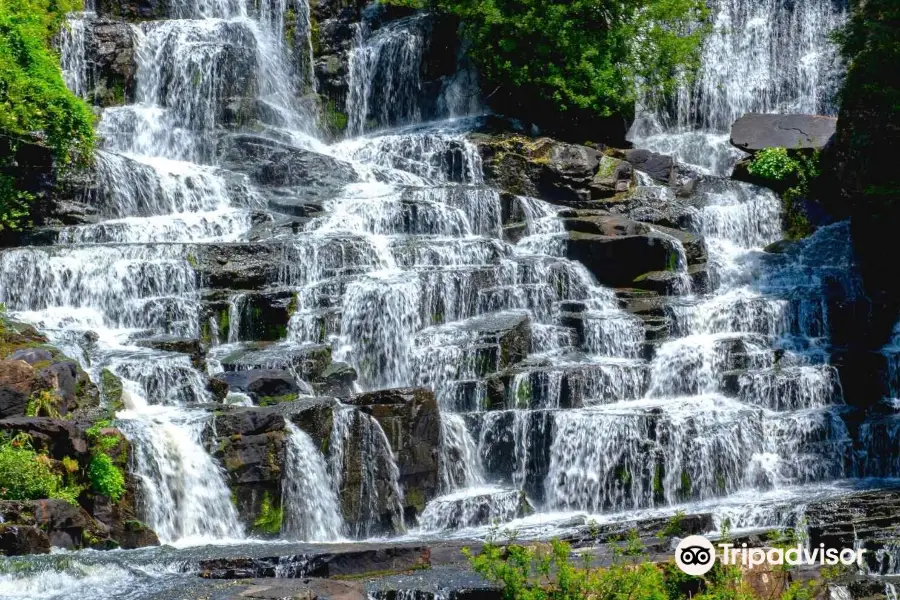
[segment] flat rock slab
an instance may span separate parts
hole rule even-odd
[[[240,599],[276,600],[366,600],[366,589],[361,583],[351,582],[334,581],[319,579],[293,580],[268,580],[256,579],[246,582],[244,589],[237,589],[227,598]]]
[[[364,577],[370,574],[400,573],[429,567],[431,563],[431,551],[428,546],[416,545],[365,545],[361,544],[327,550],[317,550],[284,556],[243,557],[202,560],[199,564],[201,576],[208,579],[235,579],[279,577],[284,578],[329,577]]]
[[[767,148],[780,147],[791,149],[822,149],[835,134],[837,118],[818,115],[791,114],[787,115],[748,113],[741,117],[731,127],[731,144],[742,150],[753,152]]]

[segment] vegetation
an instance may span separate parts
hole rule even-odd
[[[261,502],[259,515],[254,522],[254,528],[261,532],[274,535],[280,533],[283,521],[283,509],[280,505],[276,507],[271,500],[268,492],[266,492]]]
[[[59,165],[82,164],[89,160],[93,142],[93,116],[88,106],[67,89],[62,77],[58,57],[51,48],[51,39],[64,24],[65,13],[82,8],[79,0],[3,0],[0,4],[0,137],[4,138],[4,151],[9,155],[19,143],[39,141],[50,148]],[[29,204],[34,198],[31,193],[20,188],[16,180],[7,174],[0,174],[0,230],[21,228],[25,225]],[[0,159],[0,167],[4,166],[7,156]]]
[[[65,485],[61,474],[57,472],[52,460],[44,454],[37,453],[32,446],[30,437],[24,434],[19,434],[12,438],[0,437],[0,500],[28,500],[48,498],[59,498],[74,504],[81,490],[74,486]],[[72,465],[63,463],[63,467],[66,471]]]
[[[113,462],[109,455],[102,452],[97,452],[93,457],[88,467],[87,474],[93,489],[99,493],[106,496],[116,503],[120,500],[126,491],[124,474]]]
[[[619,2],[604,0],[388,0],[391,4],[416,8],[427,7],[459,17],[470,46],[469,51],[488,87],[488,93],[516,99],[520,105],[534,109],[531,114],[538,115],[544,109],[601,117],[632,114],[636,96],[645,88],[670,93],[699,65],[699,48],[706,31],[707,3],[696,0],[626,0]]]
[[[554,539],[550,544],[521,545],[514,543],[504,546],[488,543],[478,555],[465,550],[473,569],[488,580],[502,584],[504,600],[575,600],[587,598],[594,600],[718,600],[760,600],[758,595],[744,580],[739,567],[717,564],[703,577],[688,576],[672,563],[649,563],[635,531],[631,532],[623,545],[615,542],[610,546],[613,551],[612,564],[606,567],[593,566],[590,553],[576,561],[568,544]],[[820,590],[816,583],[800,584],[795,582],[769,600],[812,600]]]
[[[784,210],[784,227],[788,239],[800,239],[813,233],[813,228],[806,216],[802,201],[809,196],[811,186],[821,173],[819,152],[814,152],[810,154],[797,151],[793,152],[785,148],[767,148],[756,153],[746,169],[751,175],[775,183],[775,189],[781,194]]]

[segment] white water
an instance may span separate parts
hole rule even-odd
[[[288,421],[285,426],[288,436],[286,441],[285,470],[282,481],[282,505],[284,513],[282,536],[288,539],[323,541],[341,540],[344,525],[340,510],[339,501],[329,476],[325,459],[308,434]]]
[[[237,88],[262,102],[264,128],[278,139],[350,160],[361,181],[344,187],[284,245],[285,263],[279,282],[298,294],[286,344],[326,342],[358,371],[360,389],[418,385],[434,388],[444,414],[439,478],[443,497],[429,505],[419,524],[426,529],[478,528],[484,519],[513,520],[521,491],[532,497],[540,513],[514,523],[551,523],[558,516],[604,512],[613,520],[677,508],[717,508],[747,526],[771,524],[787,513],[771,506],[828,489],[824,482],[844,476],[848,434],[836,409],[842,402],[834,371],[823,357],[828,342],[820,297],[825,280],[849,268],[842,225],[823,231],[784,259],[769,261],[760,249],[781,237],[778,202],[771,193],[742,184],[708,180],[698,191],[695,229],[707,237],[715,289],[708,296],[691,295],[689,287],[667,307],[674,333],[649,362],[642,357],[643,328],[608,289],[597,286],[583,266],[565,259],[564,230],[555,208],[537,199],[504,197],[482,185],[481,161],[463,122],[419,125],[419,69],[424,43],[416,18],[371,32],[362,27],[351,54],[350,134],[403,125],[410,126],[325,147],[315,139],[314,116],[296,101],[296,91],[309,86],[304,64],[287,57],[280,3],[265,7],[258,23],[239,0],[174,5],[178,19],[139,27],[138,103],[105,111],[100,127],[106,146],[98,155],[102,223],[65,230],[58,247],[19,249],[0,253],[1,301],[62,339],[66,330],[96,330],[100,335],[100,361],[140,384],[147,401],[119,416],[137,449],[136,474],[147,490],[145,513],[166,540],[181,543],[240,537],[221,473],[198,443],[205,414],[190,405],[210,400],[201,377],[183,360],[135,351],[129,337],[142,331],[197,337],[200,330],[202,281],[197,283],[188,244],[244,241],[264,200],[247,178],[217,168],[214,142],[226,98]],[[290,426],[284,494],[285,537],[318,541],[404,528],[401,476],[390,443],[375,419],[351,406],[337,410],[326,457]],[[826,76],[794,68],[790,86],[764,83],[768,99],[758,105],[731,90],[753,89],[725,63],[718,32],[707,49],[700,92],[683,97],[676,120],[658,114],[638,145],[667,150],[716,174],[728,172],[736,153],[723,150],[722,124],[741,110],[818,105]],[[527,322],[527,358],[508,369],[498,336]],[[584,340],[560,323],[564,303],[584,305]],[[503,210],[519,214],[527,235],[515,245],[503,239]],[[239,342],[240,292],[233,297],[228,343]],[[812,2],[800,2],[796,19],[823,27]],[[781,25],[762,28],[773,39],[806,45]],[[486,375],[507,374],[499,400],[490,392]],[[692,118],[692,103],[706,102],[707,121]],[[486,482],[503,484],[498,493],[479,494]],[[308,5],[300,2],[299,20],[308,18]],[[350,507],[343,527],[337,507]],[[718,18],[734,7],[718,4]],[[777,366],[774,350],[786,351]]]

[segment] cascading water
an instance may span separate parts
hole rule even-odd
[[[136,103],[105,110],[99,128],[105,146],[96,154],[98,223],[62,229],[54,246],[0,252],[0,301],[69,349],[73,332],[97,332],[89,366],[94,373],[107,366],[124,379],[132,400],[117,419],[133,444],[144,517],[164,541],[179,544],[243,536],[222,471],[204,450],[201,438],[209,412],[194,406],[212,401],[204,378],[187,356],[138,347],[134,342],[162,335],[199,339],[204,331],[218,348],[206,362],[211,373],[241,344],[249,298],[239,289],[216,296],[216,314],[204,313],[205,285],[197,276],[197,249],[259,239],[281,245],[277,281],[265,282],[293,299],[287,333],[275,350],[323,343],[357,370],[359,390],[418,385],[433,388],[442,411],[439,496],[420,515],[420,528],[431,533],[524,518],[526,494],[542,517],[553,510],[633,515],[638,510],[687,506],[727,516],[743,527],[772,523],[795,513],[764,503],[771,497],[789,505],[801,493],[845,476],[896,474],[900,453],[876,453],[884,428],[900,435],[900,427],[865,423],[858,434],[873,445],[866,459],[853,455],[836,370],[830,365],[826,287],[855,294],[846,224],[827,227],[782,255],[761,250],[782,237],[779,200],[766,190],[709,176],[697,183],[692,229],[705,237],[709,252],[710,292],[689,286],[683,244],[665,234],[684,282],[663,308],[672,334],[662,342],[645,339],[642,321],[622,309],[616,292],[597,285],[585,266],[565,258],[565,229],[557,207],[536,199],[506,195],[485,186],[481,162],[466,121],[420,124],[421,63],[427,35],[424,18],[412,17],[370,31],[363,25],[350,55],[348,112],[350,135],[400,125],[405,127],[325,146],[317,140],[314,116],[296,97],[314,83],[311,64],[287,53],[306,54],[312,41],[308,2],[273,2],[252,11],[242,0],[171,3],[171,20],[134,27],[138,64]],[[828,110],[830,51],[824,29],[843,18],[843,10],[823,1],[753,4],[720,1],[712,7],[719,25],[706,49],[697,88],[682,92],[673,114],[654,113],[648,99],[632,136],[640,146],[663,150],[719,176],[729,172],[736,154],[720,143],[730,120],[747,110]],[[397,454],[377,419],[361,407],[337,406],[326,452],[289,422],[282,484],[283,538],[322,542],[404,529],[404,492]],[[313,149],[349,164],[345,182],[271,240],[254,228],[285,217],[268,209],[283,199],[221,161],[220,134],[233,123],[235,104],[256,111],[253,130],[291,148]],[[68,82],[81,91],[80,33],[63,45]],[[752,45],[755,74],[775,55],[776,66],[748,83],[732,58]],[[638,192],[661,198],[670,193],[638,173]],[[250,395],[232,393],[225,402],[251,404]],[[506,226],[510,213],[520,218],[513,236]],[[896,383],[896,352],[885,351]]]
[[[286,469],[282,482],[282,504],[284,512],[284,521],[282,527],[282,534],[289,539],[326,541],[341,539],[344,524],[341,514],[337,495],[329,477],[325,459],[307,434],[288,421],[285,426],[288,433],[285,461]]]
[[[754,2],[735,0],[715,0],[709,4],[712,16],[711,32],[704,45],[700,70],[692,86],[680,89],[673,102],[667,103],[651,96],[644,99],[639,107],[639,115],[631,132],[631,138],[638,146],[674,156],[684,162],[719,175],[728,175],[740,152],[728,145],[728,133],[733,122],[746,113],[774,113],[837,114],[836,96],[841,68],[836,46],[829,35],[846,19],[847,3],[842,0],[801,0],[789,3],[773,0]]]

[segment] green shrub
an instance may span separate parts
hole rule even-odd
[[[11,439],[0,439],[0,500],[29,500],[49,498],[60,498],[75,504],[79,489],[63,485],[62,476],[56,473],[49,458],[45,455],[36,453],[32,447],[28,436],[21,434]]]
[[[797,172],[799,165],[789,154],[786,148],[778,147],[764,149],[755,154],[748,167],[748,171],[753,175],[769,180],[778,181],[782,181],[791,175]]]
[[[63,80],[58,56],[51,48],[51,39],[64,24],[65,13],[82,8],[79,0],[4,0],[0,5],[0,135],[8,139],[14,149],[18,141],[42,140],[52,150],[58,165],[83,164],[90,160],[94,138],[93,127],[94,117],[89,107],[67,89]],[[0,176],[0,229],[22,229],[33,195],[17,187],[15,179]],[[0,157],[0,167],[4,164],[5,157]]]
[[[109,498],[117,503],[125,493],[125,480],[124,475],[107,454],[98,451],[93,457],[88,467],[87,474],[93,489],[97,492]]]

